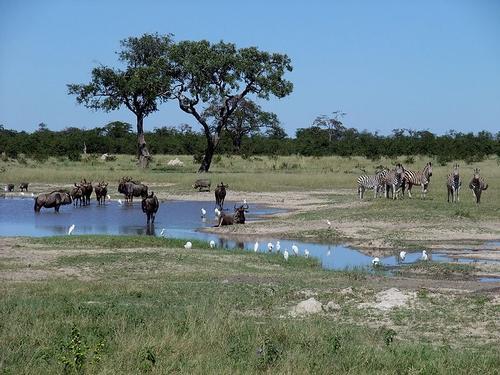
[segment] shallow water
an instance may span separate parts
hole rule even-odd
[[[75,207],[71,205],[61,206],[59,214],[52,209],[43,209],[38,215],[33,212],[33,198],[0,198],[0,236],[46,236],[66,234],[70,225],[75,224],[74,235],[83,234],[108,234],[119,235],[146,234],[159,236],[163,229],[163,236],[174,238],[195,239],[205,241],[214,240],[218,247],[246,249],[253,252],[255,242],[229,240],[216,234],[202,232],[198,229],[216,225],[213,201],[167,201],[161,203],[153,229],[149,231],[146,226],[146,218],[141,209],[139,201],[129,204],[120,204],[115,200],[110,201],[103,206],[98,206],[94,199],[89,206]],[[324,268],[338,270],[371,267],[373,258],[354,249],[340,245],[311,243],[285,240],[281,240],[281,252],[287,249],[292,257],[292,245],[296,244],[299,249],[299,256],[303,256],[307,248],[309,255],[320,260]],[[421,257],[421,251],[408,252],[404,262],[400,261],[397,250],[393,255],[379,258],[382,265],[392,267],[417,262]],[[247,221],[258,220],[260,216],[277,213],[282,210],[251,204],[247,217]],[[429,253],[429,259],[440,262],[449,262],[470,263],[487,261],[463,258],[453,258],[441,253]],[[258,252],[268,252],[268,242],[273,243],[273,252],[276,252],[276,238],[263,237],[258,239],[259,244]],[[208,211],[205,220],[201,216],[201,207]],[[232,209],[234,202],[227,201],[225,206]]]

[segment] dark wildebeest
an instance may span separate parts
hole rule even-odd
[[[207,179],[199,179],[195,181],[194,185],[191,186],[195,189],[199,189],[199,193],[200,192],[204,190],[209,192],[210,190],[211,185],[211,181]]]
[[[90,204],[90,201],[91,195],[93,191],[93,187],[91,182],[87,182],[86,179],[83,179],[80,183],[83,193],[83,201],[84,205],[86,205]]]
[[[231,217],[231,215],[227,215],[223,213],[220,216],[218,225],[219,227],[221,226],[237,224],[245,224],[245,212],[247,212],[249,207],[247,204],[245,204],[238,207],[235,204],[234,209],[234,213]]]
[[[122,178],[119,183],[118,188],[119,192],[125,195],[126,202],[132,202],[134,196],[139,197],[146,198],[148,195],[148,188],[146,185],[132,181],[130,178]]]
[[[478,168],[474,169],[474,173],[472,178],[469,184],[469,188],[470,188],[476,201],[476,205],[480,203],[481,194],[483,190],[487,190],[488,186],[488,185],[484,179],[484,178],[480,176],[480,170],[481,169]]]
[[[98,202],[98,204],[105,204],[106,197],[107,193],[107,187],[108,183],[104,183],[104,181],[101,181],[95,188],[95,190],[96,198]]]
[[[13,184],[7,184],[7,191],[9,192],[13,192],[14,190],[15,185]]]
[[[151,224],[154,224],[155,218],[155,216],[158,210],[159,206],[159,202],[157,198],[154,194],[154,192],[151,192],[147,197],[142,199],[142,209],[145,214],[146,212],[147,218],[147,224],[149,225],[151,220]]]
[[[26,191],[26,192],[28,191],[28,187],[29,183],[27,182],[22,182],[19,186],[20,191]]]
[[[226,185],[224,185],[224,184],[222,181],[220,185],[217,185],[217,187],[215,190],[215,195],[216,205],[220,207],[221,210],[223,210],[223,206],[226,194],[226,188],[230,186]]]
[[[74,206],[77,206],[79,202],[80,207],[82,204],[82,200],[84,199],[83,194],[83,188],[79,185],[75,183],[74,182],[74,187],[71,189],[70,194],[71,197],[73,201]]]
[[[71,197],[69,193],[64,191],[55,191],[45,194],[41,194],[35,198],[34,209],[35,212],[40,212],[41,207],[48,208],[54,208],[55,212],[59,212],[59,207],[62,205],[67,205],[72,203]]]

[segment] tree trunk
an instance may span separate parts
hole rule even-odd
[[[207,147],[201,164],[199,168],[198,173],[207,173],[209,170],[213,156],[215,151],[216,145],[212,139],[212,137],[207,137]]]
[[[137,124],[138,146],[138,161],[139,165],[143,168],[147,168],[151,159],[145,140],[143,126],[143,119],[144,119],[142,115],[137,115]]]

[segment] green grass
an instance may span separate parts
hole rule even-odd
[[[5,282],[0,285],[0,371],[13,374],[68,373],[256,373],[439,373],[478,374],[495,373],[500,367],[496,321],[500,309],[484,296],[456,297],[445,295],[429,295],[419,298],[418,307],[391,311],[387,316],[358,308],[356,304],[373,299],[374,287],[386,279],[359,271],[326,272],[313,260],[293,256],[287,264],[281,257],[236,250],[208,249],[205,244],[195,242],[192,251],[184,250],[178,241],[137,237],[89,236],[19,239],[18,251],[58,252],[58,258],[39,265],[55,275],[41,282]],[[311,291],[323,304],[332,299],[341,305],[341,310],[334,315],[328,313],[299,318],[288,317],[288,308],[307,298],[304,291]],[[487,327],[494,336],[468,336],[467,329],[477,323]],[[79,270],[80,277],[57,277],[57,271],[63,269]],[[352,289],[351,295],[340,292],[349,285]]]

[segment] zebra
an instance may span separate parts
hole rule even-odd
[[[472,178],[469,184],[469,187],[471,190],[475,199],[476,199],[476,204],[480,204],[481,193],[482,191],[487,189],[488,185],[484,179],[484,178],[480,176],[480,170],[481,169],[478,168],[474,169],[474,173]]]
[[[358,186],[358,194],[360,199],[363,199],[364,192],[368,189],[374,189],[374,198],[377,198],[378,193],[382,191],[383,182],[382,181],[385,176],[389,171],[386,169],[382,169],[384,170],[379,171],[374,175],[363,175],[359,176],[357,180]]]
[[[421,198],[425,198],[427,191],[428,185],[430,182],[430,178],[432,175],[432,163],[428,162],[422,171],[415,172],[410,170],[405,169],[404,174],[404,180],[402,189],[403,197],[404,195],[405,185],[408,184],[408,195],[411,199],[411,190],[413,185],[421,185]]]
[[[450,200],[450,196],[451,194],[452,202],[459,202],[459,191],[461,187],[462,182],[459,173],[459,165],[455,163],[453,170],[453,172],[448,175],[447,180],[448,202],[449,204]]]
[[[399,193],[402,187],[403,182],[404,170],[403,166],[399,162],[394,169],[390,171],[382,178],[382,182],[384,186],[384,194],[386,198],[389,198],[388,193],[389,189],[393,190],[392,191],[392,198],[395,199],[399,196]]]

